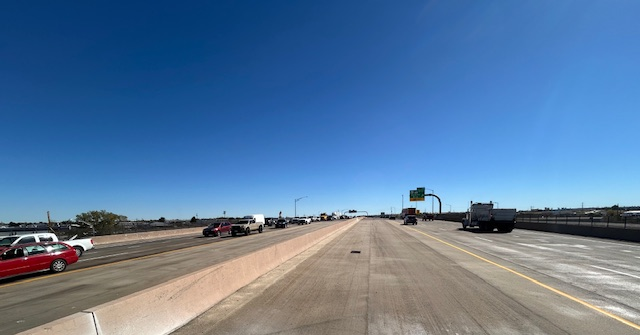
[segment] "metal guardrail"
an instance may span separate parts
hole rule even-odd
[[[517,222],[537,223],[563,225],[568,225],[585,226],[607,228],[627,229],[640,230],[640,217],[630,217],[598,216],[594,217],[590,216],[573,216],[569,215],[565,216],[547,216],[535,215],[519,214],[517,217]]]

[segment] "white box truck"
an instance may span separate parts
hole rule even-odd
[[[511,232],[515,226],[517,213],[516,209],[493,209],[493,202],[485,203],[473,203],[473,200],[470,204],[470,208],[462,222],[463,229],[465,230],[469,227],[478,227],[480,231],[492,231],[497,228],[499,232]]]

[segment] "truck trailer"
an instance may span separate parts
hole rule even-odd
[[[514,229],[516,221],[516,209],[499,209],[493,208],[493,203],[475,203],[471,201],[469,210],[466,214],[466,216],[462,221],[462,225],[464,230],[470,227],[477,227],[481,231],[492,231],[496,229],[500,232],[508,233]]]
[[[418,212],[416,208],[403,208],[401,214],[403,218],[407,215],[414,215],[414,216],[418,214]]]

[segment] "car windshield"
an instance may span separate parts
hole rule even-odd
[[[10,236],[6,237],[3,237],[0,241],[0,246],[10,246],[17,238],[18,240],[18,236]]]

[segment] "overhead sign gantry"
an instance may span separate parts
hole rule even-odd
[[[426,194],[425,193],[425,188],[423,187],[419,187],[415,190],[410,190],[410,201],[424,201],[425,197],[432,196],[436,198],[438,200],[439,204],[439,214],[443,214],[441,210],[442,206],[441,200],[437,195],[432,193]]]

